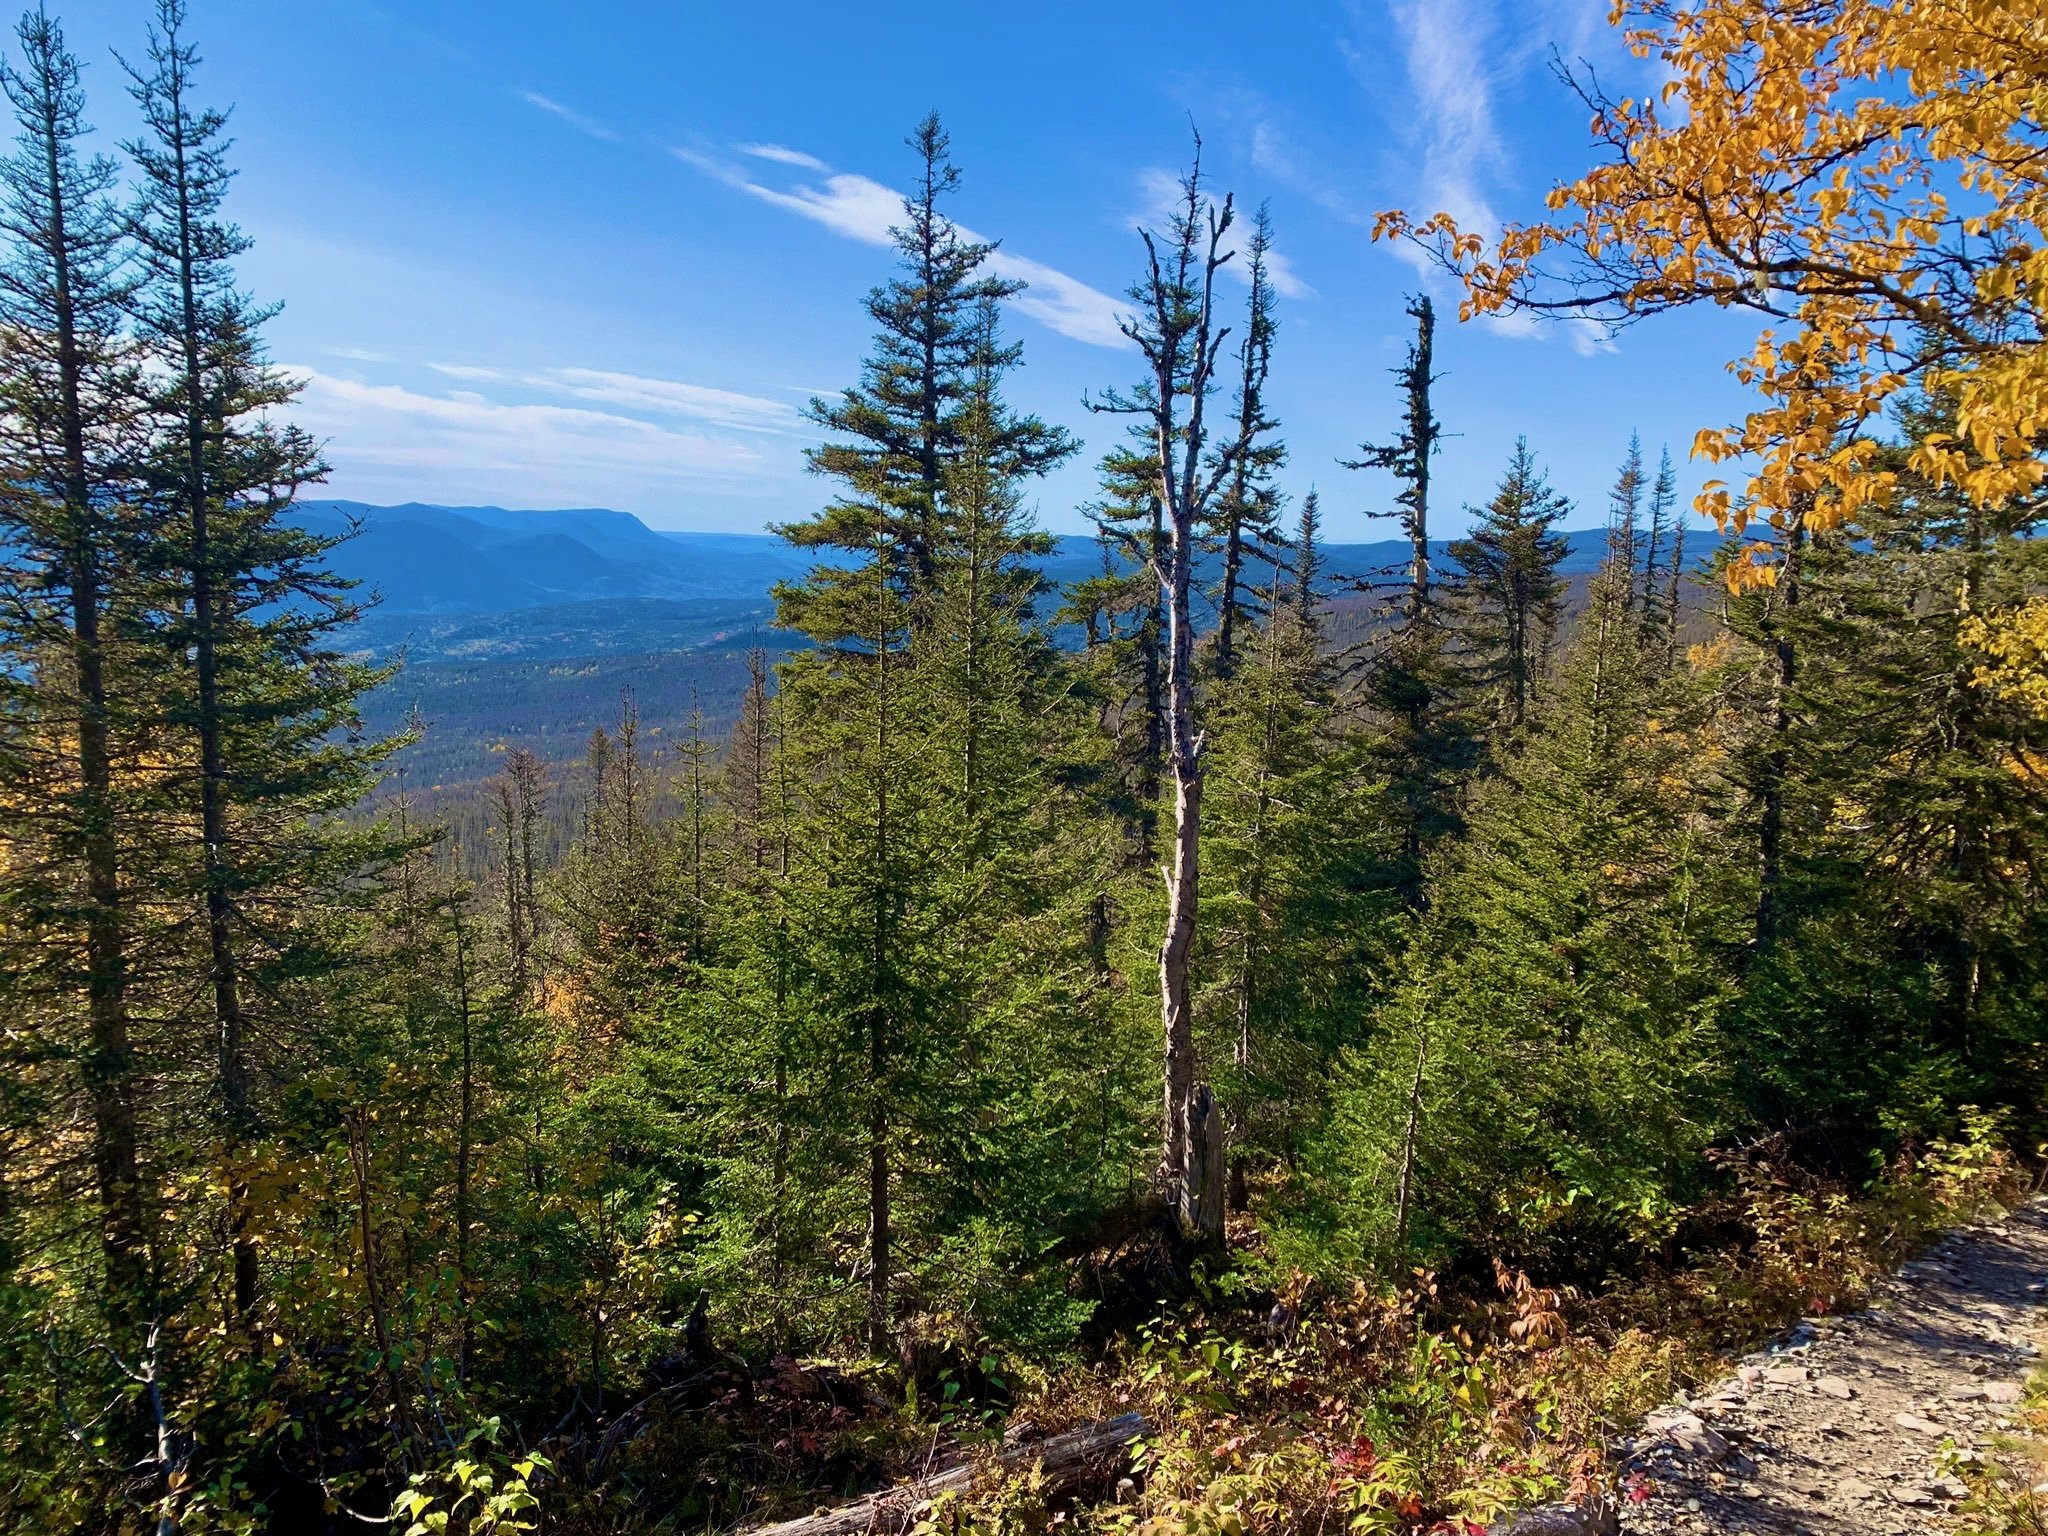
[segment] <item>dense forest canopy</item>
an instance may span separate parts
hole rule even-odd
[[[0,1524],[27,1531],[660,1530],[724,1527],[871,1480],[912,1444],[1002,1432],[1034,1381],[1126,1403],[1194,1316],[1285,1348],[1317,1304],[1367,1335],[1498,1276],[1528,1349],[1554,1340],[1559,1295],[1648,1284],[1727,1244],[1730,1193],[1784,1180],[1848,1193],[2039,1127],[2048,978],[2048,569],[2040,318],[2047,289],[2040,16],[1999,0],[1636,0],[1619,17],[1670,75],[1660,100],[1611,102],[1580,81],[1608,160],[1494,243],[1443,218],[1387,216],[1466,283],[1465,314],[1558,309],[1628,324],[1698,301],[1758,311],[1755,414],[1697,447],[1749,477],[1702,508],[1762,536],[1701,561],[1669,454],[1619,429],[1606,503],[1574,507],[1524,440],[1464,517],[1433,499],[1433,465],[1463,450],[1433,391],[1460,332],[1430,293],[1412,296],[1406,357],[1353,401],[1360,447],[1344,468],[1294,462],[1268,384],[1288,362],[1268,210],[1240,208],[1192,146],[1176,202],[1132,244],[1122,369],[1087,400],[1100,469],[1095,568],[1054,587],[1033,489],[1083,443],[1012,403],[1014,279],[948,213],[964,172],[936,114],[914,125],[892,266],[864,301],[873,346],[811,410],[818,506],[776,531],[808,560],[774,588],[775,654],[727,652],[695,709],[648,721],[630,692],[566,779],[518,738],[487,785],[423,806],[390,766],[415,731],[366,731],[358,596],[332,569],[346,532],[294,510],[325,468],[261,339],[271,309],[238,286],[229,127],[180,0],[161,0],[124,73],[144,128],[113,157],[95,148],[79,65],[45,8],[23,18],[0,76],[17,135],[0,175],[0,1431]],[[1360,1528],[1422,1531],[1468,1507],[1356,1429],[1302,1477],[1354,1491]],[[1162,1451],[1148,1530],[1307,1529],[1286,1505],[1175,1503]],[[1321,509],[1339,497],[1390,518],[1402,555],[1384,571],[1333,569]],[[1423,1422],[1420,1388],[1359,1410],[1382,1438]],[[1590,584],[1563,569],[1574,520],[1608,530]],[[1529,1399],[1475,1422],[1565,1436]]]

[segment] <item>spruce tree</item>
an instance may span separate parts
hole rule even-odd
[[[804,548],[836,548],[861,556],[879,548],[895,568],[895,579],[915,589],[929,584],[935,570],[946,472],[960,452],[962,423],[983,338],[979,316],[984,302],[1010,297],[1023,286],[986,269],[993,246],[964,238],[940,206],[960,185],[960,173],[950,160],[950,141],[935,113],[920,122],[908,142],[921,165],[915,192],[904,202],[904,222],[891,231],[903,265],[900,275],[869,295],[865,307],[876,328],[873,352],[863,365],[863,381],[834,401],[813,400],[810,415],[831,439],[808,453],[812,470],[839,482],[845,493],[817,516],[782,528],[784,536]],[[1005,472],[1029,477],[1043,473],[1073,452],[1068,435],[1033,418],[1019,418],[996,450]],[[827,640],[840,623],[851,636],[868,633],[868,616],[858,612],[830,619],[832,585],[814,582],[808,592],[793,589],[784,600],[799,628]],[[1002,365],[1014,365],[1018,354],[1011,350]]]
[[[312,438],[278,419],[299,388],[265,359],[259,332],[274,311],[257,307],[237,288],[231,263],[249,244],[223,213],[231,179],[225,114],[200,106],[193,93],[198,54],[185,35],[183,0],[160,0],[144,66],[128,68],[146,133],[127,147],[139,174],[140,198],[128,221],[141,275],[132,300],[137,336],[150,357],[149,549],[166,614],[160,633],[176,681],[168,723],[191,741],[192,850],[210,1007],[200,1029],[210,1042],[219,1128],[227,1159],[235,1310],[246,1316],[255,1305],[258,1275],[243,1161],[264,1120],[257,1096],[257,1038],[289,1038],[279,1003],[293,977],[330,962],[293,911],[354,877],[362,860],[377,857],[374,838],[345,834],[325,819],[352,806],[372,784],[386,745],[359,742],[356,701],[382,674],[347,659],[344,635],[359,613],[348,586],[325,566],[335,541],[310,535],[289,521],[294,494],[326,473]]]
[[[1564,1261],[1596,1244],[1614,1249],[1663,1235],[1698,1178],[1698,1157],[1727,1113],[1713,1026],[1728,976],[1713,954],[1712,926],[1735,913],[1711,847],[1698,838],[1681,771],[1690,744],[1658,722],[1652,667],[1632,615],[1628,573],[1616,558],[1597,577],[1536,730],[1522,737],[1475,792],[1468,836],[1448,855],[1437,896],[1395,975],[1369,1044],[1346,1060],[1321,1155],[1332,1182],[1331,1230],[1345,1251],[1403,1264],[1476,1247],[1514,1264]],[[1490,1192],[1520,1190],[1511,1203]]]
[[[1220,553],[1222,569],[1216,600],[1214,663],[1218,675],[1227,679],[1236,667],[1241,630],[1257,620],[1252,598],[1258,586],[1249,562],[1263,554],[1271,565],[1270,543],[1276,539],[1279,495],[1271,479],[1286,463],[1286,447],[1275,435],[1279,423],[1269,413],[1266,390],[1277,323],[1268,259],[1273,240],[1269,210],[1263,204],[1255,215],[1247,248],[1248,312],[1238,350],[1239,375],[1235,395],[1231,445],[1240,445],[1217,501],[1213,539]]]
[[[8,566],[6,686],[15,734],[7,759],[26,857],[17,853],[10,895],[19,917],[14,981],[56,1020],[83,994],[87,1033],[77,1056],[89,1111],[106,1314],[117,1357],[139,1366],[146,1328],[156,1313],[155,1180],[142,1143],[141,1091],[145,1077],[132,1022],[137,915],[129,898],[140,848],[132,767],[158,703],[134,646],[144,626],[132,463],[137,449],[138,373],[125,322],[131,298],[112,160],[88,154],[79,66],[56,24],[38,9],[16,28],[22,60],[0,67],[0,82],[18,125],[15,151],[0,163],[0,397],[0,547]]]
[[[751,927],[746,995],[774,988],[773,1007],[746,1003],[746,1015],[776,1031],[763,1053],[784,1093],[836,1108],[775,1160],[804,1163],[826,1207],[861,1211],[866,1339],[879,1352],[896,1337],[908,1283],[958,1231],[964,1204],[944,1191],[965,1161],[939,1154],[951,1124],[986,1089],[1006,1019],[999,980],[1014,977],[998,939],[1028,897],[1001,874],[1038,806],[1015,782],[1021,744],[1034,765],[1046,755],[1032,734],[1045,702],[1031,676],[1043,666],[1031,562],[1048,547],[1021,515],[1020,487],[1074,450],[1069,436],[1003,404],[999,383],[1020,355],[998,332],[998,303],[1017,289],[982,272],[989,248],[964,242],[936,206],[957,179],[935,119],[912,140],[926,168],[899,235],[906,273],[869,303],[880,326],[865,386],[824,422],[859,439],[817,450],[813,467],[842,479],[848,493],[811,521],[785,530],[802,546],[839,548],[854,557],[777,588],[778,622],[819,642],[783,667],[778,706],[787,726],[775,757],[794,785],[787,810],[792,867],[771,898],[782,915]],[[889,431],[908,442],[917,423],[917,453],[880,452]],[[778,1223],[791,1212],[777,1181]]]
[[[1458,706],[1458,682],[1451,641],[1432,582],[1429,522],[1431,467],[1443,433],[1433,404],[1435,327],[1433,304],[1422,295],[1408,305],[1417,330],[1402,367],[1393,371],[1402,388],[1402,430],[1390,445],[1364,445],[1360,459],[1343,461],[1346,468],[1389,470],[1396,479],[1395,512],[1367,515],[1397,517],[1410,545],[1405,589],[1365,666],[1361,698],[1381,729],[1369,749],[1390,790],[1390,845],[1384,848],[1380,878],[1416,913],[1427,904],[1426,864],[1432,849],[1458,828],[1457,794],[1476,753],[1469,720]]]
[[[1328,1064],[1365,1002],[1370,966],[1382,955],[1396,908],[1370,886],[1369,869],[1384,805],[1362,762],[1358,732],[1342,697],[1337,662],[1324,645],[1318,576],[1318,507],[1310,493],[1289,548],[1280,549],[1259,622],[1249,628],[1241,667],[1214,693],[1203,900],[1206,923],[1198,1000],[1204,1056],[1216,1064],[1230,1126],[1230,1203],[1245,1206],[1250,1173],[1296,1156],[1323,1106]]]
[[[1639,434],[1632,432],[1627,450],[1609,495],[1608,558],[1629,574],[1628,603],[1633,610],[1639,600],[1639,580],[1642,592],[1647,592],[1654,569],[1654,554],[1645,569],[1643,518],[1647,484]]]
[[[1675,473],[1668,448],[1661,453],[1658,472],[1650,494],[1650,547],[1645,576],[1644,607],[1646,631],[1661,644],[1665,671],[1676,667],[1686,569],[1684,512],[1678,507]]]
[[[1526,724],[1532,700],[1543,681],[1562,611],[1565,583],[1557,572],[1568,546],[1553,529],[1571,512],[1571,503],[1550,486],[1523,438],[1519,438],[1492,501],[1475,511],[1474,529],[1463,539],[1451,543],[1447,551],[1458,569],[1455,592],[1461,660],[1472,683],[1485,696],[1484,710],[1496,728],[1514,731]]]
[[[1384,445],[1362,444],[1359,459],[1342,461],[1347,469],[1381,469],[1393,473],[1398,485],[1395,512],[1375,515],[1395,517],[1410,545],[1405,594],[1401,603],[1402,626],[1408,631],[1420,631],[1430,619],[1431,573],[1429,517],[1432,462],[1441,445],[1442,429],[1433,407],[1433,387],[1440,377],[1435,371],[1435,319],[1433,302],[1426,294],[1411,297],[1406,311],[1416,324],[1415,335],[1402,366],[1394,371],[1403,393],[1402,429],[1393,442]]]

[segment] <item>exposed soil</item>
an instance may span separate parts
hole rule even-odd
[[[1632,1536],[1685,1532],[1753,1536],[1903,1536],[1951,1529],[1953,1504],[1967,1491],[1955,1473],[2015,1419],[2048,1297],[2048,1201],[2036,1200],[2003,1221],[1962,1229],[1902,1269],[1865,1313],[1799,1324],[1786,1338],[1741,1363],[1735,1375],[1693,1398],[1650,1415],[1640,1436],[1623,1446],[1622,1531]]]

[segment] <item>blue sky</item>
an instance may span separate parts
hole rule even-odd
[[[804,400],[853,381],[868,338],[859,298],[891,269],[884,231],[912,165],[902,138],[928,108],[942,112],[966,181],[951,211],[1034,283],[1012,321],[1026,357],[1012,396],[1083,435],[1089,450],[1036,496],[1047,525],[1074,532],[1115,424],[1084,412],[1083,395],[1135,377],[1113,322],[1141,252],[1134,234],[1186,158],[1193,119],[1215,184],[1273,208],[1285,278],[1272,393],[1292,450],[1287,489],[1321,488],[1334,539],[1381,536],[1362,514],[1390,503],[1385,477],[1344,472],[1335,460],[1392,431],[1407,291],[1442,282],[1368,234],[1378,208],[1449,209],[1480,224],[1538,213],[1544,190],[1587,163],[1585,111],[1549,76],[1550,48],[1594,62],[1617,95],[1652,82],[1605,27],[1606,0],[1281,0],[1256,8],[1194,0],[1019,7],[615,0],[583,7],[537,0],[190,0],[207,95],[235,107],[238,218],[257,244],[242,266],[246,286],[287,306],[270,330],[274,353],[309,381],[298,417],[330,442],[331,494],[366,500],[625,507],[657,526],[744,529],[806,514],[827,490],[802,469]],[[1489,323],[1442,328],[1442,528],[1462,527],[1458,504],[1485,498],[1519,431],[1581,508],[1574,524],[1595,523],[1631,430],[1674,449],[1688,489],[1704,472],[1683,459],[1694,430],[1740,412],[1744,397],[1722,368],[1746,335],[1728,316],[1662,319],[1611,342],[1585,328]],[[139,52],[147,0],[53,0],[86,64],[90,113],[109,149],[133,122],[110,49]]]

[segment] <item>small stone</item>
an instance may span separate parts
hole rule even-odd
[[[1804,1384],[1808,1378],[1808,1371],[1803,1367],[1792,1367],[1780,1366],[1765,1369],[1762,1373],[1762,1380],[1767,1385],[1777,1387],[1785,1387]]]
[[[2017,1404],[2023,1396],[2021,1385],[2013,1382],[1992,1382],[1986,1384],[1982,1395],[1986,1401],[1997,1404]]]
[[[1893,1422],[1900,1427],[1932,1436],[1944,1436],[1948,1431],[1939,1424],[1918,1415],[1909,1413],[1898,1413]]]
[[[1671,1443],[1688,1459],[1711,1465],[1726,1460],[1732,1451],[1730,1442],[1714,1430],[1705,1427],[1697,1417],[1687,1416],[1689,1423],[1674,1423],[1664,1431]]]
[[[1934,1497],[1922,1489],[1912,1488],[1893,1488],[1890,1495],[1894,1502],[1910,1506],[1923,1507],[1932,1505],[1936,1502]]]
[[[1838,1482],[1836,1491],[1845,1498],[1860,1501],[1869,1499],[1875,1495],[1876,1489],[1864,1480],[1854,1477],[1848,1477]]]
[[[1813,1383],[1815,1390],[1826,1395],[1846,1401],[1857,1397],[1856,1389],[1838,1377],[1832,1376],[1822,1376]]]

